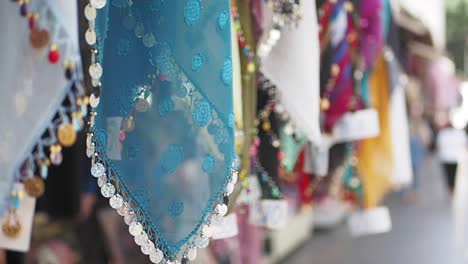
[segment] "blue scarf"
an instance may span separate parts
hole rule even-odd
[[[226,197],[232,190],[237,177],[234,167],[234,117],[233,113],[230,8],[228,0],[112,0],[98,12],[96,20],[96,32],[98,37],[96,62],[102,66],[100,102],[95,111],[97,115],[87,145],[98,154],[93,157],[92,175],[97,176],[103,195],[110,198],[110,203],[125,219],[135,240],[156,264],[162,256],[169,261],[184,258],[193,258],[195,247],[206,247],[213,225],[221,223],[226,210]]]

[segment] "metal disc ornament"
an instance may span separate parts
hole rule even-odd
[[[77,133],[72,124],[69,123],[61,125],[58,129],[57,134],[57,138],[59,142],[62,146],[67,147],[71,146],[76,142],[77,134]]]
[[[20,222],[18,221],[19,220],[11,219],[11,217],[7,217],[7,219],[5,219],[2,225],[2,230],[5,236],[9,237],[10,238],[16,238],[19,236],[22,227]]]
[[[95,8],[97,9],[101,9],[107,4],[107,0],[90,0],[90,4]]]
[[[48,31],[44,30],[32,29],[30,33],[30,43],[33,48],[37,49],[41,49],[46,47],[49,43],[50,39],[50,35]]]
[[[85,8],[84,15],[85,13],[85,18],[90,21],[95,19],[97,14],[96,9],[90,4],[88,4]]]
[[[134,122],[133,117],[128,117],[123,120],[123,129],[125,132],[129,132],[133,131],[135,127],[135,123]]]
[[[97,97],[93,94],[91,94],[89,98],[89,102],[91,107],[95,108],[99,105],[100,99],[100,97]]]
[[[33,176],[35,177],[30,177],[24,181],[24,189],[27,194],[32,197],[36,198],[42,196],[45,190],[45,186],[44,182],[42,178],[38,176]]]

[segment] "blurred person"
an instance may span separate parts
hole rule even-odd
[[[410,148],[411,164],[413,175],[413,180],[410,186],[404,189],[403,192],[405,202],[412,203],[416,201],[417,197],[417,193],[419,189],[421,176],[420,173],[423,162],[430,151],[431,142],[434,141],[432,129],[427,121],[423,116],[423,108],[421,104],[416,101],[410,103],[410,110],[411,120],[409,124],[410,134]]]
[[[420,174],[419,176],[421,166],[425,158],[426,154],[426,147],[420,135],[418,135],[417,128],[410,126],[410,149],[411,161],[413,176],[413,180],[410,186],[405,189],[403,193],[404,195],[404,200],[409,203],[415,202],[417,198],[417,192],[419,187],[420,179]]]
[[[462,157],[466,149],[467,144],[467,140],[466,135],[463,130],[457,129],[449,124],[440,130],[437,135],[436,145],[437,149],[438,158],[442,164],[445,175],[447,187],[450,194],[452,196],[454,191],[455,183],[455,177],[459,159]]]

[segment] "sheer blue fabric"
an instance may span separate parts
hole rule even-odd
[[[174,256],[197,232],[223,194],[225,186],[229,179],[234,156],[234,122],[232,88],[231,35],[229,0],[142,0],[136,1],[112,0],[105,9],[101,9],[96,20],[96,31],[98,35],[98,57],[103,68],[101,101],[97,110],[97,120],[94,130],[97,140],[97,149],[114,176],[118,186],[141,211],[138,217],[146,229],[154,232],[156,243],[167,255]]]

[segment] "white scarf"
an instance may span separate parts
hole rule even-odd
[[[319,50],[319,37],[317,16],[316,12],[315,1],[301,1],[302,18],[299,22],[298,28],[284,28],[281,33],[281,37],[269,54],[262,62],[262,70],[266,77],[270,79],[277,86],[280,93],[280,102],[285,108],[296,127],[303,132],[309,141],[316,142],[320,142],[319,109],[320,90],[319,79],[320,51]],[[271,10],[264,8],[265,12],[265,21],[271,24]],[[265,26],[264,29],[269,29],[269,26]]]
[[[32,48],[29,39],[28,19],[20,16],[18,4],[8,1],[0,1],[0,31],[4,35],[0,40],[0,91],[0,164],[0,211],[5,208],[12,184],[20,166],[38,142],[44,130],[50,126],[50,122],[60,105],[69,89],[67,80],[65,78],[63,63],[65,58],[74,60],[79,58],[78,47],[77,3],[66,0],[38,0],[31,3],[29,7],[31,11],[47,9],[55,15],[55,22],[39,20],[36,25],[39,28],[43,27],[51,30],[53,25],[60,27],[67,33],[60,36],[59,44],[69,42],[69,52],[62,51],[64,44],[60,46],[61,59],[60,63],[52,64],[48,61],[48,47],[38,50]],[[53,40],[53,33],[49,32]]]

